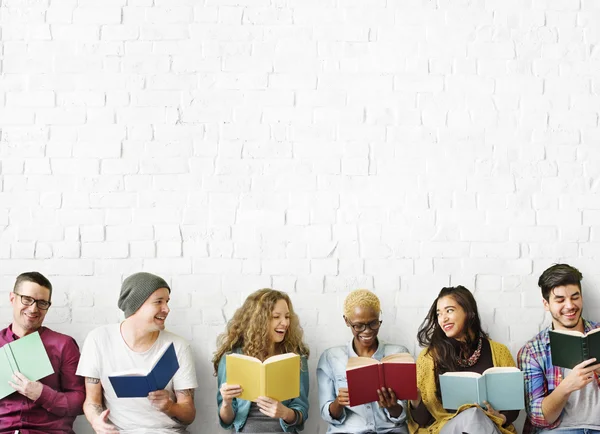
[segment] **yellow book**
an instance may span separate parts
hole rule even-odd
[[[255,401],[259,395],[282,401],[298,397],[300,393],[300,355],[289,353],[270,357],[263,362],[256,358],[240,354],[233,353],[226,356],[226,383],[235,384],[242,386],[242,393],[240,399]]]

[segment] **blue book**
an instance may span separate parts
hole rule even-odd
[[[150,372],[144,373],[137,371],[118,372],[108,377],[118,398],[146,398],[150,392],[164,389],[173,377],[179,368],[179,365],[173,343],[168,343],[161,351]]]
[[[443,408],[450,410],[455,410],[466,404],[477,404],[486,409],[485,400],[497,411],[516,410],[524,409],[524,380],[523,373],[515,367],[493,367],[480,374],[473,372],[449,372],[439,376]]]

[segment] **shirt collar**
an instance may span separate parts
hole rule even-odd
[[[384,354],[384,348],[385,346],[383,342],[380,338],[376,338],[377,340],[377,344],[378,346],[376,351],[371,357],[377,360],[381,360],[383,358]],[[347,350],[348,352],[348,356],[351,357],[359,357],[355,351],[353,347],[353,339],[351,339],[348,344]]]

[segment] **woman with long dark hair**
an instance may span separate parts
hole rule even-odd
[[[417,381],[420,393],[418,399],[411,401],[409,408],[411,419],[409,425],[411,433],[446,434],[464,433],[473,434],[503,434],[516,433],[513,423],[520,411],[508,411],[498,412],[488,404],[485,410],[475,404],[463,406],[459,409],[444,409],[442,405],[439,376],[447,372],[466,371],[482,373],[487,369],[495,366],[514,367],[515,363],[507,347],[492,340],[482,329],[476,302],[470,291],[462,286],[442,288],[430,309],[418,332],[418,342],[424,348],[417,360]]]

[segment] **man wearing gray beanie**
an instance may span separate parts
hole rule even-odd
[[[163,278],[147,272],[140,272],[132,275],[123,280],[117,306],[124,312],[125,320],[121,323],[104,326],[91,331],[84,344],[77,374],[86,377],[86,399],[83,407],[86,417],[96,432],[109,433],[180,433],[187,432],[185,428],[195,420],[194,390],[197,386],[196,374],[190,345],[182,338],[164,329],[165,322],[170,310],[168,306],[171,292],[170,286]],[[175,347],[179,368],[165,389],[151,392],[146,399],[118,398],[108,377],[126,371],[149,372],[159,357],[172,342]]]

